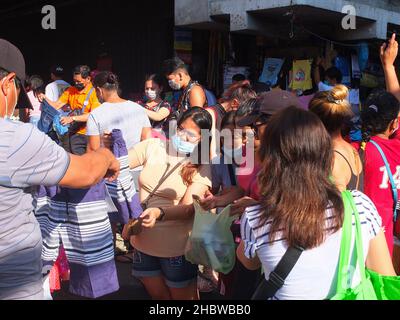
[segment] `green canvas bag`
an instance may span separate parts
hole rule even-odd
[[[363,247],[361,226],[359,214],[352,195],[348,190],[343,195],[345,210],[340,257],[336,295],[330,300],[400,300],[400,277],[390,277],[380,275],[370,270],[366,269]],[[355,248],[357,257],[356,261],[359,268],[361,280],[360,284],[355,288],[351,288],[351,271],[354,271],[354,266],[351,265],[351,257],[350,253],[352,245],[352,230],[353,232],[352,220],[353,212],[355,217]]]

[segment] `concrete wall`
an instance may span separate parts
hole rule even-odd
[[[277,25],[268,25],[253,16],[253,13],[268,10],[293,6],[308,6],[321,9],[322,16],[326,10],[337,13],[339,19],[342,15],[342,10],[345,5],[353,5],[356,9],[357,17],[366,21],[358,30],[343,32],[343,29],[338,31],[343,40],[369,39],[370,38],[386,39],[387,35],[387,28],[388,24],[400,25],[400,0],[354,0],[352,1],[342,0],[239,0],[175,0],[175,10],[176,14],[175,18],[177,26],[192,25],[204,23],[212,23],[216,17],[224,16],[228,16],[229,26],[231,32],[259,31],[268,30],[273,33],[276,32]]]
[[[205,23],[211,21],[210,14],[209,5],[211,1],[205,0],[175,0],[175,21],[177,26],[193,25],[194,24]]]

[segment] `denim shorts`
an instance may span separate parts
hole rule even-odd
[[[170,258],[162,258],[150,256],[136,250],[133,251],[133,262],[132,275],[137,278],[159,277],[161,276],[165,278],[167,286],[174,289],[182,289],[187,287],[197,279],[198,270],[198,266],[190,263],[182,256]]]

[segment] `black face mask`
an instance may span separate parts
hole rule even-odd
[[[78,91],[82,91],[85,87],[86,86],[82,83],[75,83],[74,87],[75,85],[75,87]]]

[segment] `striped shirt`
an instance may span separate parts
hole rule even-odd
[[[69,165],[69,157],[67,153],[32,125],[0,119],[0,258],[0,299],[3,292],[8,291],[4,288],[21,287],[30,283],[37,276],[41,277],[40,254],[37,261],[30,261],[26,256],[29,250],[41,241],[40,230],[32,213],[33,205],[32,187],[40,185],[57,185],[64,176]]]
[[[323,244],[319,247],[304,252],[288,277],[282,289],[278,291],[274,299],[279,300],[323,300],[334,296],[336,289],[337,270],[342,236],[342,230],[334,234],[329,233],[330,220],[333,216],[332,208],[327,208],[326,229],[328,234]],[[241,220],[241,232],[245,247],[245,256],[250,259],[257,256],[263,265],[267,280],[269,275],[276,267],[288,249],[287,244],[282,234],[278,232],[273,243],[270,238],[270,222],[259,224],[263,213],[258,205],[247,209]],[[364,256],[367,258],[370,240],[376,238],[382,227],[382,221],[372,201],[365,195],[358,191],[352,192],[359,213],[362,230]],[[359,272],[353,272],[352,287],[357,286],[360,281]],[[351,265],[356,265],[354,260]],[[353,226],[355,222],[353,215]]]

